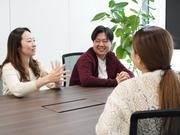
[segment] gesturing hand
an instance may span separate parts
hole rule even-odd
[[[56,62],[51,62],[52,70],[48,75],[49,81],[52,82],[59,84],[61,84],[65,79],[67,75],[65,74],[69,71],[65,70],[65,66],[60,64],[60,62],[54,61]]]

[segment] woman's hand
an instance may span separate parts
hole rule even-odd
[[[52,67],[52,71],[50,73],[43,77],[38,79],[36,83],[37,87],[37,89],[38,89],[44,85],[48,84],[49,83],[54,83],[58,85],[61,85],[65,80],[65,79],[67,76],[68,71],[66,70],[65,69],[65,65],[61,65],[60,63],[56,61],[57,62],[52,63],[54,62],[51,62]]]
[[[66,75],[68,71],[66,70],[65,69],[65,65],[61,65],[59,62],[55,61],[56,62],[51,62],[52,70],[48,75],[48,78],[50,82],[53,82],[57,84],[62,84],[65,80],[67,76],[68,75]]]

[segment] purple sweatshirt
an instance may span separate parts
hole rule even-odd
[[[74,85],[89,86],[104,87],[113,86],[113,87],[117,85],[116,77],[117,73],[119,73],[122,71],[128,72],[131,78],[132,77],[134,76],[133,73],[128,70],[117,58],[113,52],[108,52],[106,56],[106,67],[108,78],[109,79],[104,79],[98,78],[98,60],[96,54],[93,49],[92,47],[88,49],[86,53],[82,54],[75,65],[70,79],[70,86]]]

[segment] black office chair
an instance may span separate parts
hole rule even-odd
[[[134,112],[131,116],[130,123],[130,135],[180,135],[180,108],[178,109],[159,110],[143,111]]]
[[[69,74],[69,76],[71,76],[72,71],[74,67],[74,66],[79,58],[83,53],[84,52],[75,52],[73,53],[69,53],[62,55],[62,61],[64,65],[65,63],[65,68],[70,71]],[[64,82],[64,86],[69,86],[69,82],[70,78],[71,77],[67,77],[66,80],[66,82]]]

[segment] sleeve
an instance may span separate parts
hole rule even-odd
[[[117,59],[117,56],[116,59],[116,63],[118,70],[117,68],[118,72],[124,71],[128,73],[130,77],[134,77],[134,76],[133,72],[132,72],[125,67],[120,61],[120,60]]]
[[[100,117],[96,126],[96,134],[99,135],[129,135],[130,113],[131,115],[130,110],[128,103],[128,102],[125,101],[124,98],[119,95],[117,91],[124,91],[124,89],[122,88],[116,88],[109,97],[106,104],[103,112]],[[122,96],[124,96],[123,94]]]
[[[79,75],[80,81],[82,86],[97,86],[95,87],[99,86],[103,87],[108,86],[116,86],[117,84],[117,83],[116,79],[102,79],[97,77],[93,75],[93,67],[94,69],[93,65],[94,66],[92,61],[91,59],[86,57],[87,58],[83,57],[85,58],[82,57],[78,62],[77,68]]]
[[[36,80],[35,80],[28,82],[20,82],[19,76],[16,70],[15,70],[13,66],[8,64],[9,65],[5,65],[2,70],[2,77],[3,81],[6,85],[10,92],[12,94],[17,97],[22,97],[27,94],[33,91],[36,91],[37,90],[36,85]]]

